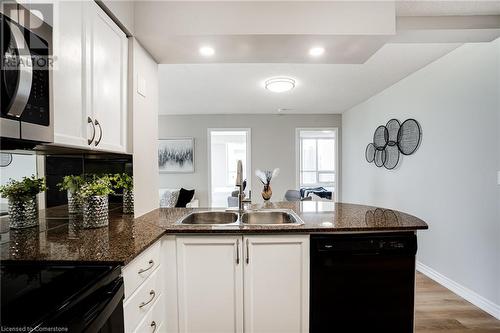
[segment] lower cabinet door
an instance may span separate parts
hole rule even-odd
[[[309,332],[309,235],[263,235],[261,236],[243,236],[244,256],[244,333],[258,333],[269,332],[278,333]]]
[[[242,240],[241,236],[180,236],[176,238],[177,256],[178,291],[179,331],[193,333],[201,332],[208,333],[243,332],[243,280]]]

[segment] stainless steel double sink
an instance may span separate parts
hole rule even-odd
[[[182,218],[177,224],[196,225],[301,225],[305,223],[291,210],[252,210],[250,211],[246,211],[240,214],[236,212],[224,211],[201,211],[193,212]]]

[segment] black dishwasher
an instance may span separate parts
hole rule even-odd
[[[311,235],[310,304],[310,332],[369,332],[400,333],[413,332],[414,324],[415,258],[417,247],[417,242],[415,233],[389,233],[385,234]]]

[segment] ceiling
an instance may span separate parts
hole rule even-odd
[[[281,113],[300,114],[340,113],[365,100],[454,49],[460,44],[413,44],[386,44],[364,64],[271,64],[267,63],[257,64],[165,64],[159,66],[160,86],[160,114],[197,114],[278,113],[279,108],[291,109]],[[278,94],[267,91],[263,86],[263,81],[267,78],[281,75],[289,76],[297,80],[297,86],[292,91]]]
[[[500,15],[500,1],[425,1],[406,0],[402,1],[396,1],[396,16],[440,16],[463,15]]]
[[[135,36],[160,64],[160,114],[194,114],[281,113],[302,114],[341,113],[360,103],[453,50],[464,43],[492,41],[500,36],[500,1],[240,1],[144,1],[134,2]],[[290,92],[275,94],[263,89],[264,79],[274,76],[289,76],[297,79],[297,87]],[[308,49],[319,45],[325,48],[324,56],[313,58],[308,55]],[[197,49],[205,44],[214,47],[215,55],[208,57],[201,56]]]

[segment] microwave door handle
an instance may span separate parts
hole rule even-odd
[[[24,111],[30,95],[31,91],[33,77],[32,58],[26,41],[21,30],[13,22],[8,22],[10,29],[15,41],[17,50],[19,54],[19,81],[12,104],[7,113],[8,115],[20,118]]]

